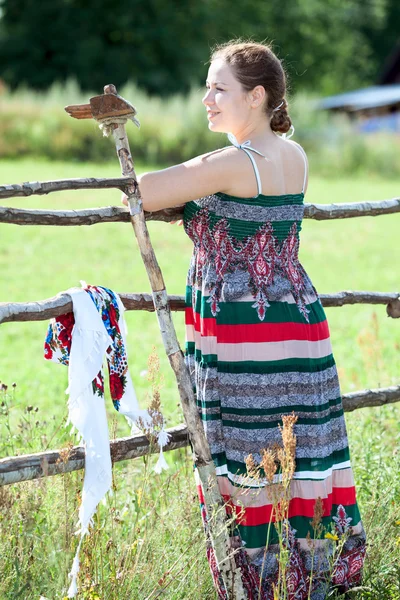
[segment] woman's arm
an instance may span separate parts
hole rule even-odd
[[[177,165],[162,170],[145,173],[137,177],[138,181],[144,210],[152,212],[185,204],[186,202],[224,190],[232,185],[232,177],[238,176],[237,172],[242,170],[243,163],[236,148],[227,147],[210,153],[201,155]]]

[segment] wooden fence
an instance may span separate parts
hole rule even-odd
[[[124,124],[130,119],[138,126],[135,107],[117,94],[116,87],[111,84],[104,87],[104,94],[90,98],[89,104],[68,106],[64,109],[74,118],[94,118],[105,135],[112,134],[123,177],[103,179],[87,178],[0,186],[0,198],[6,198],[47,194],[55,191],[87,189],[116,188],[124,192],[128,198],[129,211],[120,207],[112,207],[73,211],[28,210],[5,207],[0,208],[0,222],[21,225],[53,225],[66,226],[89,225],[119,221],[130,221],[133,228],[152,291],[151,297],[144,294],[120,295],[127,309],[156,311],[164,348],[175,376],[186,427],[181,425],[170,430],[171,436],[167,450],[191,444],[209,515],[208,525],[218,567],[230,600],[241,600],[245,595],[242,579],[231,548],[226,513],[221,509],[225,504],[219,492],[215,467],[197,407],[190,377],[176,334],[170,310],[184,310],[183,297],[168,297],[162,273],[150,241],[146,220],[153,219],[169,221],[182,217],[178,208],[145,215]],[[0,485],[38,478],[84,468],[84,448],[76,447],[70,449],[2,459],[0,463]],[[320,220],[389,214],[400,212],[400,198],[381,201],[322,206],[306,203],[304,217]],[[72,310],[71,299],[65,293],[48,300],[30,303],[4,303],[0,305],[0,322],[47,319]],[[385,303],[388,316],[397,319],[400,315],[400,293],[358,292],[346,291],[338,294],[319,295],[324,306],[341,306],[348,303]],[[400,386],[375,390],[365,390],[342,397],[345,410],[353,410],[362,406],[373,406],[400,401]],[[153,451],[143,434],[111,442],[112,461],[138,457]]]
[[[34,454],[0,459],[0,485],[4,485],[77,470],[84,468],[84,447],[77,446],[69,449],[67,457],[64,450],[55,450]],[[35,210],[0,207],[0,222],[19,225],[48,225],[69,226],[92,225],[110,222],[130,222],[130,215],[126,208],[112,207],[76,210]],[[70,190],[115,188],[125,191],[135,180],[129,177],[104,179],[73,179],[0,186],[0,199],[48,194],[55,191]],[[327,205],[305,204],[304,218],[320,220],[376,216],[400,212],[400,197],[386,200]],[[52,298],[35,302],[17,303],[0,303],[0,322],[47,320],[72,310],[72,300],[68,294],[61,293]],[[336,294],[319,294],[323,307],[339,307],[349,304],[385,304],[388,317],[400,318],[400,292],[343,291]],[[364,390],[342,395],[344,411],[371,406],[379,406],[400,401],[400,385],[390,387]],[[141,434],[111,441],[111,453],[113,462],[135,458],[153,452],[146,437]],[[144,293],[119,294],[126,310],[155,311],[152,295]],[[182,424],[168,430],[171,435],[166,451],[189,445],[189,438],[186,426]],[[170,221],[182,218],[182,208],[176,208],[145,214],[146,220]],[[170,308],[174,311],[184,311],[184,298],[180,296],[168,296]]]

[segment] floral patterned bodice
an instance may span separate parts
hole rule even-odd
[[[184,229],[194,244],[187,284],[192,287],[193,297],[199,288],[208,298],[213,316],[218,313],[220,300],[228,302],[251,293],[255,301],[253,305],[260,320],[264,320],[269,301],[277,300],[292,292],[300,312],[308,322],[308,311],[304,293],[318,293],[298,259],[299,237],[304,210],[304,193],[275,196],[266,196],[261,194],[256,198],[239,198],[221,193],[217,193],[186,203],[184,211]]]

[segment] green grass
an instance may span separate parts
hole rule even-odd
[[[143,461],[130,461],[115,468],[115,510],[101,505],[94,535],[84,550],[109,577],[108,584],[86,564],[87,575],[99,581],[83,598],[143,598],[157,588],[159,580],[181,555],[187,558],[171,573],[172,582],[163,596],[172,600],[183,598],[214,599],[201,542],[200,518],[191,475],[191,458],[185,450],[166,454],[171,470],[167,475],[148,477],[148,484],[143,484]],[[115,223],[85,227],[24,227],[0,224],[0,302],[36,301],[50,297],[82,280],[112,288],[119,292],[150,292],[150,288],[130,224]],[[0,598],[57,598],[66,578],[76,541],[72,536],[76,518],[77,494],[81,486],[81,473],[8,487],[0,507],[1,527],[12,539],[0,544],[0,556],[5,555]],[[394,525],[400,517],[399,449],[400,435],[400,405],[386,407],[360,410],[346,415],[351,455],[361,511],[372,548],[366,571],[366,584],[372,588],[356,597],[387,600],[400,598],[397,563],[400,558],[400,528]],[[17,384],[8,415],[0,415],[0,456],[25,453],[64,446],[71,438],[63,426],[67,413],[66,404],[67,368],[43,360],[43,343],[48,323],[6,323],[0,326],[0,381]],[[397,262],[399,215],[380,216],[320,222],[303,219],[299,258],[320,294],[344,290],[400,291],[400,280]],[[399,384],[398,367],[400,344],[399,321],[388,318],[384,305],[359,305],[326,309],[342,393],[360,389]],[[168,427],[183,421],[175,380],[162,346],[156,317],[153,313],[127,312],[129,365],[141,406],[148,403],[147,359],[155,345],[165,383],[160,395]],[[364,176],[325,180],[312,174],[312,163],[306,203],[333,203],[388,199],[399,195],[400,181]],[[149,222],[150,235],[170,294],[183,295],[192,245],[180,226]],[[119,176],[118,164],[74,164],[28,160],[17,162],[1,161],[0,183],[92,176]],[[15,207],[46,208],[81,208],[120,204],[118,191],[62,192],[45,197],[18,198],[3,203]],[[118,562],[137,539],[146,539],[131,581],[121,588],[116,577]],[[146,489],[146,507],[136,511],[138,521],[133,528],[129,515],[116,524],[115,511],[136,510],[132,498],[140,487]],[[112,434],[119,437],[129,434],[125,420],[117,418],[108,400],[108,413],[113,420]],[[173,314],[179,342],[184,345],[183,312]],[[137,165],[138,173],[152,166]],[[27,583],[29,591],[16,595]],[[29,404],[38,411],[24,412]],[[192,535],[197,532],[197,544],[193,544]],[[111,538],[116,547],[106,545]]]

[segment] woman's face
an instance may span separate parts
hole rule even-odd
[[[246,125],[250,116],[251,107],[248,101],[248,94],[244,91],[240,82],[236,79],[230,66],[222,59],[215,59],[210,66],[206,83],[206,93],[202,100],[207,110],[208,126],[211,131],[227,133],[239,130]]]

